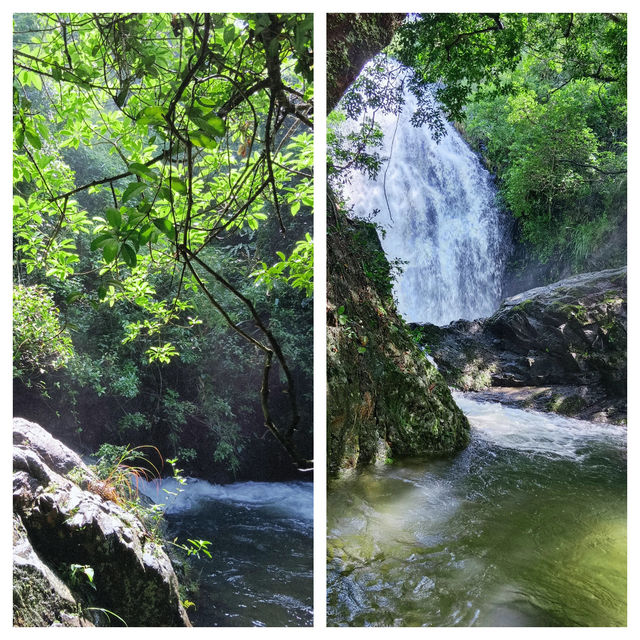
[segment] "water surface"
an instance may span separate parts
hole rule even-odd
[[[355,473],[331,484],[328,498],[328,621],[329,625],[448,626],[621,626],[626,624],[626,431],[620,427],[601,425],[475,401],[457,393],[456,400],[472,423],[471,445],[452,460],[408,460]]]
[[[193,626],[308,626],[313,624],[313,483],[291,482],[245,482],[226,485],[213,485],[202,480],[188,479],[184,492],[174,497],[153,487],[144,488],[144,492],[156,500],[167,504],[168,536],[183,542],[189,539],[211,540],[212,559],[195,560],[191,577],[200,580],[199,592],[190,598],[196,605],[188,610]],[[176,491],[175,482],[165,480],[161,488]]]

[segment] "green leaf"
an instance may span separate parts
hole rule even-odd
[[[158,195],[162,198],[170,202],[174,201],[173,200],[173,196],[171,190],[167,187],[165,186],[161,186],[158,192]]]
[[[35,132],[28,128],[25,129],[25,134],[30,144],[36,149],[41,149],[42,144],[40,139]]]
[[[113,207],[107,207],[106,211],[105,211],[107,219],[110,225],[116,229],[119,229],[122,223],[122,216],[119,210],[118,210]]]
[[[228,44],[234,40],[236,32],[235,26],[233,25],[228,25],[225,29],[223,34],[224,44]]]
[[[25,132],[24,128],[20,128],[22,129],[19,129],[15,136],[15,141],[18,148],[22,147],[24,143]]]
[[[148,224],[141,229],[139,236],[139,240],[140,244],[146,244],[150,239],[153,233],[154,229],[152,225]]]
[[[172,222],[167,218],[154,218],[153,221],[154,225],[171,240],[175,240],[176,236],[176,232]]]
[[[137,182],[133,182],[128,185],[123,194],[121,200],[123,204],[132,198],[136,197],[142,193],[146,189],[147,185],[143,183]]]
[[[95,250],[104,246],[108,240],[115,240],[113,234],[109,232],[110,233],[104,233],[97,236],[91,243],[90,247],[91,251],[95,251]]]
[[[137,206],[138,211],[142,214],[142,217],[146,217],[146,215],[150,212],[152,208],[152,204],[150,202],[146,201],[140,201],[138,205]]]
[[[125,263],[132,269],[136,266],[137,262],[137,256],[136,252],[132,247],[127,244],[123,244],[121,248],[121,256]]]
[[[54,79],[54,80],[59,81],[62,79],[62,73],[61,69],[57,66],[53,66],[51,70],[51,73]]]
[[[151,106],[147,107],[140,112],[137,117],[137,123],[142,124],[165,124],[165,121],[163,113],[162,108],[158,106]]]
[[[199,97],[197,98],[197,102],[198,102],[204,106],[209,108],[214,107],[218,104],[216,100],[203,96],[204,97]]]
[[[104,260],[108,263],[112,262],[116,257],[118,253],[119,248],[119,244],[116,238],[110,238],[103,246],[103,254]]]
[[[202,147],[209,149],[215,149],[218,145],[218,143],[205,133],[199,130],[197,131],[189,133],[189,138],[194,145]]]
[[[100,285],[98,289],[98,294],[99,300],[104,300],[107,294],[107,289],[104,285]]]
[[[174,177],[169,179],[169,185],[172,190],[177,192],[181,194],[187,194],[187,186],[184,181]]]
[[[157,179],[157,174],[150,168],[140,163],[133,163],[129,165],[129,171],[142,178],[147,178],[153,180]]]
[[[217,116],[213,115],[206,118],[207,123],[211,126],[218,136],[222,136],[225,134],[226,128],[224,120]]]

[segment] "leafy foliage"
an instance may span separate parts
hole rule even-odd
[[[42,374],[46,371],[64,366],[73,355],[73,346],[68,333],[59,321],[59,311],[55,304],[49,291],[44,287],[35,285],[31,286],[16,285],[13,292],[13,315],[14,321],[13,344],[14,376],[29,376]]]
[[[67,403],[79,409],[85,383],[100,397],[116,396],[131,401],[114,415],[124,438],[131,430],[154,432],[169,424],[170,445],[177,448],[188,420],[203,411],[190,400],[178,400],[186,410],[179,418],[169,411],[164,376],[175,375],[177,357],[186,365],[211,366],[202,349],[211,338],[198,329],[214,330],[224,341],[229,330],[245,343],[234,372],[230,367],[225,375],[246,377],[249,369],[264,373],[251,377],[261,391],[260,403],[268,429],[300,465],[305,464],[294,441],[300,418],[292,367],[269,325],[269,314],[257,313],[265,292],[255,288],[250,276],[259,260],[271,262],[307,233],[312,195],[312,15],[298,14],[17,14],[14,19],[14,226],[16,279],[31,284],[47,284],[74,323],[77,357],[70,361],[68,373],[48,382],[65,390]],[[299,251],[286,261],[281,279],[311,292],[312,251]],[[277,394],[268,399],[272,362],[287,377],[289,409],[271,413]],[[271,240],[287,233],[286,242]]]

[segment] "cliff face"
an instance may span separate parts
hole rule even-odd
[[[446,327],[419,324],[422,344],[428,348],[449,383],[464,390],[493,390],[501,400],[585,418],[618,422],[626,419],[626,352],[627,346],[626,267],[573,276],[550,285],[529,290],[507,299],[490,318],[473,321],[457,321]]]
[[[382,250],[375,228],[370,224],[343,219],[329,232],[328,243],[327,311],[328,375],[328,472],[335,475],[338,470],[397,456],[453,453],[468,443],[469,425],[467,419],[454,402],[444,379],[429,362],[410,334],[406,325],[396,312],[391,293],[390,267]]]
[[[14,539],[13,566],[13,626],[121,626],[120,619],[130,626],[191,626],[180,600],[177,578],[160,541],[154,540],[140,520],[129,511],[94,490],[101,485],[97,478],[75,453],[56,440],[39,425],[17,418],[14,422],[13,474]]]
[[[351,221],[335,209],[329,218],[329,232],[327,240],[327,374],[328,392],[327,405],[328,473],[334,475],[343,469],[395,456],[448,453],[461,449],[468,441],[469,426],[466,418],[455,404],[443,378],[427,360],[396,311],[391,292],[390,267],[382,250],[375,228],[369,224]],[[395,31],[405,18],[405,14],[328,14],[327,22],[327,112],[331,111],[366,63],[389,44]],[[329,205],[335,208],[334,199],[330,194]]]

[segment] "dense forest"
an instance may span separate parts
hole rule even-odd
[[[309,468],[312,442],[312,320],[313,258],[312,223],[313,109],[312,16],[301,14],[71,14],[15,14],[13,60],[14,414],[36,421],[79,450],[90,454],[103,445],[154,445],[165,458],[178,458],[186,473],[217,480],[292,478],[298,468]]]

